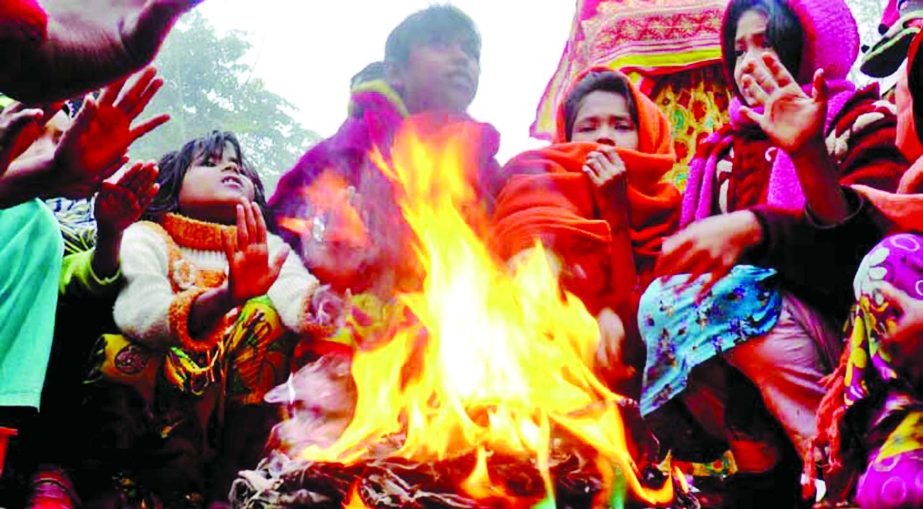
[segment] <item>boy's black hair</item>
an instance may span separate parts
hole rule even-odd
[[[202,161],[203,157],[209,158],[213,157],[218,158],[222,157],[228,143],[233,147],[243,173],[254,183],[254,202],[260,206],[269,228],[273,225],[268,214],[268,208],[263,185],[259,176],[245,161],[238,139],[233,133],[214,130],[205,136],[187,142],[181,149],[168,153],[161,158],[158,164],[159,170],[157,182],[160,186],[158,193],[145,212],[144,219],[156,221],[165,214],[179,211],[179,196],[185,176],[190,167],[197,162]]]
[[[434,5],[408,16],[389,34],[385,48],[385,62],[400,65],[406,64],[412,47],[420,45],[441,44],[461,41],[466,52],[476,60],[480,60],[481,44],[481,37],[472,19],[458,8],[450,5]]]
[[[738,23],[743,14],[751,10],[757,10],[768,16],[766,36],[769,43],[778,56],[781,62],[793,77],[798,81],[801,68],[804,43],[804,30],[799,19],[783,0],[732,0],[727,8],[726,19],[721,36],[722,56],[730,81],[738,95],[741,95],[733,78],[736,65],[736,40]]]
[[[574,124],[580,108],[586,96],[595,91],[604,91],[618,94],[624,97],[628,105],[629,113],[634,124],[638,126],[638,112],[628,79],[625,75],[614,71],[593,71],[588,73],[574,87],[564,101],[564,113],[566,141],[572,140]]]

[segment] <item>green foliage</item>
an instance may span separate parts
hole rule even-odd
[[[318,135],[303,128],[291,115],[294,105],[267,89],[261,81],[250,76],[252,71],[242,60],[251,48],[245,33],[237,31],[219,34],[200,13],[193,12],[185,16],[171,33],[154,63],[165,80],[164,86],[147,109],[148,114],[166,112],[173,118],[168,124],[138,141],[132,148],[133,158],[157,160],[165,153],[180,148],[185,142],[214,130],[232,131],[239,137],[247,158],[260,173],[270,193],[281,174],[292,167],[308,146],[319,139]]]

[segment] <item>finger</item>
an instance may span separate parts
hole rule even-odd
[[[742,79],[744,87],[744,93],[758,106],[765,106],[769,101],[770,97],[757,83],[755,79],[752,75],[745,75]]]
[[[707,256],[700,252],[690,252],[683,260],[683,264],[678,270],[678,274],[689,274],[689,278],[677,287],[676,292],[681,293],[685,291],[694,284],[698,282],[704,276],[710,273],[713,267]]]
[[[155,162],[149,162],[144,165],[141,177],[141,181],[138,187],[139,190],[146,191],[150,190],[154,186],[159,173],[159,168]]]
[[[222,234],[224,251],[227,259],[229,263],[235,258],[236,252],[236,246],[234,240],[234,233],[224,230],[223,229]]]
[[[40,109],[25,109],[13,113],[9,116],[4,129],[4,136],[8,141],[14,138],[26,127],[42,120],[44,116],[44,112]]]
[[[762,59],[764,64],[779,88],[785,88],[793,85],[797,86],[797,83],[792,75],[784,66],[775,54],[767,52],[763,54]]]
[[[256,221],[257,235],[257,241],[262,244],[267,243],[267,226],[263,215],[259,205],[254,202],[250,204]]]
[[[269,268],[269,272],[271,280],[275,281],[278,277],[283,267],[290,252],[288,245],[283,245],[278,254],[273,259]]]
[[[141,171],[144,163],[140,161],[136,161],[122,174],[117,183],[123,187],[129,189],[137,189],[138,185],[139,174]]]
[[[776,81],[770,72],[769,68],[761,61],[753,66],[753,69],[749,76],[753,77],[758,87],[764,91],[770,97],[779,87]]]
[[[756,112],[752,109],[746,106],[742,106],[740,109],[740,114],[758,126],[765,132],[769,129],[769,122],[765,114],[761,114]]]
[[[116,80],[103,88],[99,98],[99,105],[107,107],[114,105],[118,98],[125,84],[129,78],[127,75]]]
[[[828,101],[829,91],[827,83],[824,77],[824,69],[818,69],[814,76],[812,97],[814,101],[819,103]]]
[[[138,201],[141,212],[144,212],[150,205],[156,197],[158,193],[160,188],[159,184],[154,183],[148,190],[142,194],[138,196]]]
[[[599,183],[599,177],[595,169],[588,164],[585,164],[581,170],[588,176],[592,183],[597,184]]]
[[[243,249],[244,247],[249,245],[249,232],[247,229],[247,223],[245,211],[246,204],[241,203],[236,206],[237,243],[238,249]]]
[[[98,110],[98,105],[95,98],[90,95],[88,95],[85,99],[81,108],[68,132],[72,131],[75,133],[86,130]]]
[[[129,138],[133,142],[169,121],[171,117],[169,114],[161,114],[142,123],[130,131]]]
[[[244,204],[245,219],[248,235],[248,239],[250,243],[254,244],[258,243],[258,229],[256,223],[256,219],[250,202]]]
[[[125,92],[118,101],[118,107],[127,112],[133,112],[140,98],[144,92],[149,86],[156,76],[157,72],[155,68],[151,67],[147,67],[137,74],[137,78]]]
[[[711,289],[726,276],[730,273],[731,267],[726,265],[722,265],[715,268],[711,273],[708,280],[698,293],[696,300],[699,301],[706,296]]]
[[[135,118],[141,114],[164,85],[164,80],[159,77],[153,80],[143,92],[139,98],[132,113],[132,117]]]
[[[681,266],[681,261],[688,251],[691,246],[691,242],[686,235],[682,232],[665,240],[662,249],[662,253],[656,263],[655,270],[656,274],[660,276],[673,275],[679,274],[677,268]]]

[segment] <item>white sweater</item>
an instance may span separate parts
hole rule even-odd
[[[223,249],[194,249],[187,246],[191,243],[171,236],[176,244],[171,247],[164,230],[151,223],[135,223],[125,231],[121,249],[121,269],[125,283],[115,302],[114,319],[120,331],[135,340],[154,348],[160,348],[177,345],[179,338],[171,331],[170,310],[174,300],[183,291],[198,288],[208,288],[215,285],[196,284],[196,275],[206,271],[226,275],[229,266]],[[304,333],[309,323],[308,311],[311,297],[318,286],[318,281],[303,265],[296,254],[291,253],[285,262],[278,278],[267,293],[283,324],[292,331]],[[270,233],[268,240],[271,259],[283,248],[283,240]],[[174,251],[171,271],[171,249]]]

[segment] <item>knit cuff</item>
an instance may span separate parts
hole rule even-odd
[[[189,332],[189,316],[193,305],[200,296],[206,293],[209,289],[194,288],[176,295],[169,308],[169,324],[171,333],[178,339],[180,345],[185,351],[195,353],[208,352],[214,349],[222,339],[226,328],[226,318],[222,317],[218,324],[202,338],[193,338]]]

